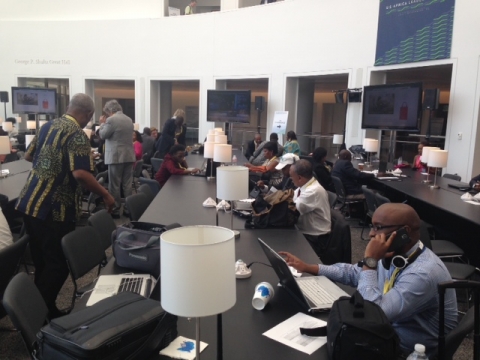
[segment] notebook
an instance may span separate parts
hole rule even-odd
[[[147,274],[121,274],[119,275],[101,275],[98,279],[86,305],[86,306],[90,306],[101,300],[119,293],[128,291],[136,293],[148,298],[154,289],[157,282],[155,278]]]
[[[258,238],[260,244],[278,277],[280,281],[280,285],[286,289],[303,307],[310,312],[315,312],[325,310],[329,310],[337,299],[343,296],[350,296],[329,279],[324,276],[314,276],[295,278],[291,272],[287,264],[283,258],[262,240]]]

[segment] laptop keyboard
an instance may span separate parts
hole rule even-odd
[[[303,280],[301,281],[297,281],[297,283],[304,294],[311,302],[317,306],[325,304],[329,304],[334,302],[337,298],[332,296],[319,286],[313,277],[312,281],[307,281]]]
[[[142,277],[135,278],[131,277],[133,278],[122,278],[121,282],[118,289],[118,293],[123,292],[131,292],[139,294],[141,290],[144,278]]]

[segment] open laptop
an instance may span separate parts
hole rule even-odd
[[[280,285],[286,289],[298,302],[310,312],[315,312],[325,310],[329,310],[337,299],[343,296],[350,296],[329,279],[324,276],[314,276],[295,278],[289,268],[285,260],[275,251],[262,240],[258,238],[260,244],[278,277],[280,281]]]
[[[157,280],[149,274],[120,274],[118,275],[101,275],[98,279],[86,305],[87,306],[91,306],[99,301],[122,292],[133,292],[148,298],[155,287]]]

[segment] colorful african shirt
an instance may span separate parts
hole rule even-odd
[[[33,158],[33,166],[29,176],[16,204],[16,209],[25,214],[45,220],[51,212],[54,221],[76,221],[81,213],[82,189],[71,173],[75,170],[94,171],[93,159],[90,154],[91,149],[88,138],[74,118],[68,115],[64,115],[59,118],[48,122],[40,128],[40,132],[32,141],[27,151]]]

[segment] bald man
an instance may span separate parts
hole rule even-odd
[[[363,199],[362,184],[368,184],[375,176],[369,173],[364,173],[354,168],[351,162],[351,155],[350,151],[346,150],[342,150],[339,154],[339,159],[335,163],[331,175],[340,178],[344,186],[347,196],[353,199]]]
[[[250,159],[253,155],[255,151],[262,142],[262,138],[261,134],[257,133],[256,135],[255,133],[254,139],[248,142],[247,144],[247,148],[245,153],[245,157],[248,159]]]
[[[370,241],[366,248],[363,261],[356,265],[339,263],[330,266],[317,264],[307,264],[290,253],[280,252],[289,265],[301,272],[325,276],[334,281],[355,287],[365,299],[378,304],[383,310],[399,336],[401,350],[405,355],[412,352],[416,343],[425,344],[429,356],[437,346],[439,301],[437,283],[451,280],[451,276],[440,259],[420,241],[420,220],[414,209],[405,204],[388,203],[381,206],[375,211],[372,220],[372,228],[370,232]],[[457,313],[456,296],[454,290],[447,290],[445,301],[445,323],[447,333],[457,325]],[[406,236],[395,236],[402,231]],[[397,250],[391,251],[391,245]],[[398,242],[402,237],[404,242]]]

